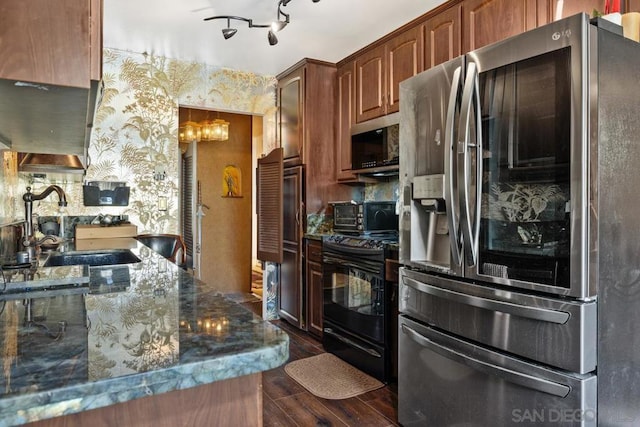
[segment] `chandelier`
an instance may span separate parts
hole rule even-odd
[[[207,119],[200,122],[195,122],[191,120],[191,110],[189,110],[189,120],[181,124],[179,128],[179,142],[187,143],[205,141],[203,142],[214,141],[226,141],[229,137],[229,122],[218,118],[212,121]]]
[[[247,22],[249,28],[270,28],[267,34],[267,38],[270,45],[274,45],[278,43],[278,40],[275,33],[283,29],[290,21],[290,15],[282,11],[282,8],[287,6],[292,0],[279,0],[277,7],[277,13],[276,20],[269,24],[254,24],[252,19],[245,18],[245,17],[226,15],[215,16],[204,18],[204,21],[223,19],[227,19],[227,28],[222,28],[222,34],[225,40],[234,36],[238,30],[231,27],[231,20]],[[321,0],[311,0],[315,3],[319,2]]]

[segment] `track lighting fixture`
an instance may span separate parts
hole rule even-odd
[[[223,38],[228,39],[234,36],[237,32],[237,28],[231,28],[230,23],[231,19],[235,20],[247,22],[249,28],[269,28],[267,36],[269,44],[273,46],[279,42],[275,34],[275,33],[285,28],[290,23],[290,15],[284,12],[282,8],[287,6],[292,0],[279,0],[277,6],[277,13],[276,20],[269,24],[254,24],[252,19],[236,16],[227,15],[215,16],[204,18],[204,21],[207,21],[219,19],[227,19],[227,28],[222,29]],[[318,2],[321,0],[312,0],[313,4]]]

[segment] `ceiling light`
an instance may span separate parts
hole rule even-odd
[[[226,141],[229,137],[229,123],[221,119],[217,119],[212,122],[213,132],[212,130],[211,140],[218,141]]]
[[[199,142],[202,136],[201,131],[201,126],[197,123],[189,120],[181,125],[179,131],[179,141],[188,143],[195,142]]]
[[[290,15],[282,11],[282,8],[287,6],[292,0],[279,0],[277,4],[277,19],[270,24],[254,24],[252,19],[236,16],[225,15],[223,16],[215,16],[204,18],[204,21],[223,19],[227,19],[227,28],[221,30],[224,38],[228,39],[236,35],[237,29],[230,27],[230,20],[235,20],[247,22],[249,28],[270,28],[268,35],[268,43],[273,46],[279,42],[275,34],[275,33],[285,28],[290,21]],[[313,4],[318,2],[321,0],[312,0]]]

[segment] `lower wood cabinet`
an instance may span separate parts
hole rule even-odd
[[[283,261],[281,265],[280,276],[280,285],[278,291],[278,315],[293,325],[299,328],[304,328],[302,293],[301,281],[299,276],[301,271],[300,267],[302,258],[301,254],[296,245],[290,245],[286,243],[283,246]]]
[[[306,323],[308,332],[318,337],[322,338],[323,326],[323,283],[322,260],[322,242],[314,240],[307,239],[305,246],[305,255],[306,259],[305,278],[307,297],[307,321]]]
[[[306,217],[304,209],[304,168],[300,166],[285,168],[283,175],[283,205],[282,226],[283,256],[280,271],[280,286],[278,287],[277,304],[279,316],[299,328],[305,328],[304,321],[303,256],[303,231],[306,227],[304,219]]]

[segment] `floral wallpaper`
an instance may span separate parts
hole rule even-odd
[[[82,183],[59,182],[12,175],[15,160],[5,156],[0,184],[9,189],[0,196],[0,217],[22,217],[24,213],[21,196],[29,185],[37,193],[52,183],[61,185],[67,194],[68,207],[60,212],[55,195],[34,204],[34,213],[41,215],[96,215],[100,213],[116,215],[126,214],[141,232],[177,233],[179,225],[179,172],[180,154],[177,138],[179,105],[263,116],[264,152],[275,148],[275,77],[215,67],[206,64],[176,60],[159,56],[109,49],[103,51],[103,94],[97,110],[89,150],[90,163],[85,180],[90,181],[125,181],[131,188],[129,205],[125,207],[85,207],[82,203]],[[156,207],[159,196],[167,197],[167,211],[161,211]],[[165,171],[164,179],[154,179],[157,168]]]

